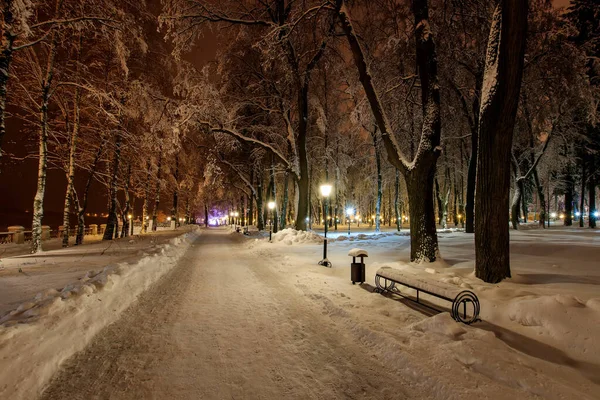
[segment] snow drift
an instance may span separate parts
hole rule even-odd
[[[151,256],[146,255],[134,264],[123,263],[113,266],[109,266],[98,272],[91,271],[78,282],[67,286],[59,290],[49,289],[38,294],[34,300],[22,304],[16,309],[0,318],[0,337],[0,398],[8,399],[21,398],[35,398],[52,377],[62,363],[75,353],[83,349],[100,330],[118,319],[121,313],[136,301],[138,296],[174,267],[197,234],[192,232],[171,240],[168,244],[161,245],[159,252]]]

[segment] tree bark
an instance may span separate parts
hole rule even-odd
[[[78,219],[77,232],[76,236],[75,245],[79,245],[83,244],[84,239],[85,217],[84,217],[88,202],[89,196],[89,191],[92,182],[95,176],[96,168],[102,154],[106,141],[107,140],[103,140],[101,144],[98,148],[96,152],[95,157],[90,169],[85,187],[83,194],[83,198],[81,202],[76,201],[78,210]],[[74,190],[73,193],[77,193]]]
[[[591,176],[588,180],[588,206],[589,210],[588,215],[589,216],[588,221],[588,226],[591,228],[596,228],[596,221],[597,219],[596,214],[597,210],[596,205],[596,183],[595,178]],[[590,169],[593,170],[593,163]]]
[[[540,205],[539,222],[540,226],[545,229],[546,213],[546,201],[544,193],[543,187],[540,183],[539,176],[536,168],[533,172],[533,177],[536,188]],[[547,184],[549,185],[549,181]]]
[[[150,194],[150,188],[151,168],[151,164],[149,160],[147,160],[146,163],[147,168],[146,181],[144,195],[144,199],[142,213],[142,222],[141,233],[143,234],[147,233],[148,224],[149,216]]]
[[[574,193],[574,186],[573,177],[570,170],[565,177],[566,188],[565,186],[565,207],[564,222],[564,226],[572,226],[573,201]],[[570,166],[567,167],[570,169]]]
[[[179,223],[179,215],[177,211],[178,210],[179,180],[179,158],[176,154],[175,159],[175,170],[173,175],[175,182],[175,188],[173,192],[173,201],[171,211],[171,217],[175,222],[177,227]]]
[[[160,199],[160,191],[162,162],[162,146],[159,150],[159,156],[157,168],[156,184],[155,195],[155,199],[152,218],[153,223],[152,230],[155,231],[157,230],[157,218],[159,209]]]
[[[288,190],[289,192],[289,174],[290,173],[286,172],[284,178],[284,188],[283,199],[281,207],[280,228],[281,229],[285,229],[286,225],[287,205],[288,205],[289,197]]]
[[[509,198],[512,138],[522,79],[527,26],[528,1],[519,0],[501,0],[495,10],[489,37],[482,93],[476,179],[476,197],[475,206],[477,223],[475,224],[476,276],[488,283],[496,283],[510,276],[509,241],[509,228],[507,218]]]
[[[395,169],[395,190],[394,207],[396,219],[396,227],[398,232],[400,232],[401,228],[401,217],[399,205],[400,188],[400,184],[399,173],[398,169]]]
[[[376,163],[377,183],[377,189],[375,209],[375,232],[380,232],[380,223],[381,205],[383,193],[382,185],[382,181],[381,162],[376,132],[373,133],[375,159]]]
[[[70,143],[68,168],[67,175],[67,185],[63,213],[63,225],[65,234],[62,239],[62,247],[68,247],[68,234],[70,226],[70,215],[71,203],[73,196],[75,172],[75,156],[79,130],[80,126],[80,90],[77,86],[75,90],[74,109],[74,117],[73,128],[69,139]]]
[[[129,236],[129,231],[130,223],[134,223],[128,217],[131,208],[130,199],[129,188],[131,184],[131,163],[128,163],[127,170],[127,177],[124,189],[125,201],[125,207],[123,208],[121,213],[123,222],[120,237],[123,238]]]
[[[256,200],[255,190],[251,190],[250,195],[248,207],[249,208],[248,215],[248,225],[250,226],[254,224],[254,203]],[[254,167],[251,168],[250,177],[250,186],[254,186]]]
[[[119,129],[116,134],[115,143],[115,147],[113,159],[113,165],[111,175],[109,196],[109,215],[107,221],[107,225],[103,235],[103,240],[113,240],[118,229],[117,204],[118,176],[119,167],[120,163],[122,135]]]
[[[32,229],[32,245],[31,249],[32,253],[42,252],[42,221],[44,213],[43,205],[46,185],[48,149],[47,151],[48,127],[48,111],[51,92],[51,87],[54,74],[55,59],[57,54],[58,40],[57,33],[53,31],[50,46],[48,53],[48,57],[46,71],[42,82],[41,103],[39,114],[40,121],[39,142],[38,176],[36,193],[34,199]],[[55,12],[58,16],[61,2],[58,0]]]
[[[426,173],[412,174],[406,180],[410,211],[411,251],[411,261],[435,261],[437,257],[437,238],[434,209],[433,204],[434,198],[433,191],[434,171],[430,170]]]
[[[518,230],[519,222],[520,207],[524,186],[524,178],[518,177],[514,179],[516,181],[515,185],[515,189],[511,205],[511,223],[514,230]]]
[[[270,172],[270,187],[271,191],[270,196],[271,201],[275,202],[275,208],[271,212],[273,234],[278,232],[278,214],[277,195],[276,191],[275,170],[274,165],[272,162]]]
[[[579,212],[579,225],[580,227],[584,227],[584,202],[585,198],[586,176],[585,160],[586,159],[582,160],[581,185],[580,203]]]
[[[256,202],[257,208],[257,227],[259,231],[263,231],[265,228],[265,223],[263,209],[264,206],[263,201],[263,176],[262,172],[259,172],[257,178],[257,204]]]

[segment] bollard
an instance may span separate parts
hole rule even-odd
[[[106,230],[107,224],[101,224],[100,226],[100,230],[99,234],[104,234],[105,230]]]
[[[98,225],[96,224],[91,224],[89,225],[90,235],[98,235]]]
[[[24,232],[24,227],[22,226],[9,226],[8,229],[9,232],[12,233],[12,242],[15,244],[24,244],[24,237],[25,239]]]
[[[50,238],[50,226],[44,225],[42,227],[42,240],[49,240]]]
[[[170,223],[170,229],[172,230],[176,230],[176,223],[175,219],[172,219]]]

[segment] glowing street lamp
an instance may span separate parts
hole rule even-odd
[[[328,184],[324,184],[320,186],[320,191],[324,199],[324,210],[325,218],[324,217],[325,224],[324,229],[324,233],[325,239],[324,237],[323,259],[317,264],[329,267],[333,266],[327,257],[327,246],[328,218],[329,220],[328,213],[328,199],[331,193],[332,186]]]
[[[348,235],[350,235],[350,234],[351,224],[350,226],[352,216],[354,215],[354,210],[352,207],[348,207],[346,210],[346,212],[348,219]]]
[[[272,236],[273,220],[273,211],[275,208],[276,204],[274,201],[270,201],[269,203],[268,201],[268,207],[270,211],[271,216],[270,223],[269,242],[273,241],[272,240]]]

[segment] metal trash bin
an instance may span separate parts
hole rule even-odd
[[[364,257],[368,257],[368,252],[365,250],[356,248],[350,250],[348,254],[350,256],[353,258],[351,265],[351,278],[352,284],[355,284],[356,282],[363,283],[365,282],[365,270]],[[356,257],[360,257],[360,262],[356,262]]]

